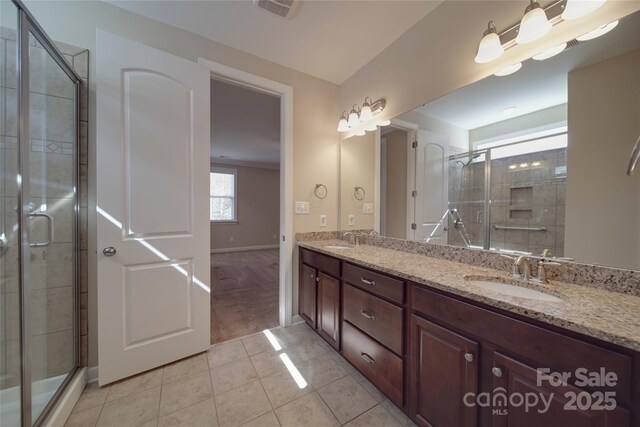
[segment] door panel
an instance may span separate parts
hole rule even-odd
[[[322,273],[318,273],[319,280],[318,283],[318,331],[334,348],[339,349],[339,324],[340,302],[340,281]]]
[[[316,326],[316,308],[317,286],[317,275],[315,269],[301,262],[299,284],[299,314],[314,330]]]
[[[210,345],[209,236],[208,194],[209,180],[209,72],[198,64],[102,31],[98,31],[96,64],[97,74],[97,208],[99,381],[101,385],[168,363],[207,349]],[[115,252],[104,252],[104,248],[114,248]]]

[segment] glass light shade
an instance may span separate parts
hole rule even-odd
[[[566,48],[567,44],[566,42],[559,45],[553,47],[541,52],[533,57],[534,61],[535,60],[541,61],[552,57],[562,52]]]
[[[485,63],[490,62],[500,57],[504,53],[504,49],[500,41],[498,34],[494,32],[486,33],[485,34],[480,42],[475,60],[476,63]]]
[[[348,126],[350,127],[354,127],[358,126],[360,122],[359,120],[358,113],[354,110],[353,109],[349,115],[348,122]]]
[[[616,20],[610,23],[601,26],[591,31],[576,38],[579,41],[585,41],[594,39],[603,35],[611,31],[617,26],[619,21]]]
[[[379,121],[378,126],[384,127],[382,126],[388,126],[392,123],[391,122],[390,120],[385,120],[380,122]]]
[[[594,11],[604,4],[607,0],[568,0],[564,11],[561,16],[563,20],[572,20],[580,18]]]
[[[368,131],[375,131],[377,130],[377,126],[375,122],[371,121],[373,122],[369,122],[365,127],[365,130]]]
[[[364,129],[361,129],[357,131],[353,134],[356,136],[364,136],[366,133]]]
[[[505,67],[500,70],[493,75],[501,77],[503,76],[507,76],[516,72],[521,69],[522,65],[522,63],[517,63]]]
[[[373,114],[371,108],[368,104],[365,103],[362,108],[360,114],[360,120],[363,122],[373,119]]]
[[[537,2],[532,2],[525,11],[525,14],[521,20],[518,35],[516,38],[516,43],[521,44],[530,43],[542,37],[551,30],[552,26],[547,17],[545,12]]]
[[[342,116],[339,121],[338,127],[337,130],[339,132],[345,132],[349,130],[349,126],[347,120],[344,116]]]

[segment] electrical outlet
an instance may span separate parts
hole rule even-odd
[[[352,214],[348,216],[348,225],[350,226],[354,226],[355,224],[355,216]]]
[[[309,214],[310,210],[309,206],[309,202],[302,202],[296,201],[295,204],[295,214]]]
[[[325,215],[320,215],[320,227],[326,227],[327,225],[327,216]]]
[[[363,203],[362,208],[362,213],[365,214],[373,214],[374,212],[374,207],[373,203]]]

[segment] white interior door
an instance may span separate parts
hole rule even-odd
[[[100,386],[208,349],[210,343],[210,279],[208,193],[209,189],[209,71],[197,64],[98,29],[96,58],[97,140],[97,232],[99,380]]]
[[[447,244],[447,221],[448,197],[447,193],[448,179],[447,159],[448,155],[448,141],[445,136],[424,130],[418,130],[417,134],[416,165],[416,204],[415,208],[416,216],[416,230],[415,239],[432,243]]]

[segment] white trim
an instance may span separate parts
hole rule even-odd
[[[90,383],[97,382],[98,378],[98,366],[93,366],[95,367],[88,367],[87,370],[87,376],[86,374],[87,379],[87,383]]]
[[[304,322],[304,319],[299,315],[297,314],[292,317],[292,324],[295,324]]]
[[[235,252],[248,251],[259,250],[279,248],[278,244],[273,245],[263,245],[243,247],[223,248],[211,249],[211,254],[218,253]]]
[[[374,224],[373,229],[380,234],[381,228],[381,163],[382,162],[381,155],[381,131],[378,126],[374,134],[374,153],[375,157],[374,164],[374,203]]]
[[[213,76],[280,96],[281,101],[280,128],[281,135],[280,176],[280,229],[281,235],[279,263],[279,319],[281,327],[291,325],[293,313],[293,269],[294,247],[293,220],[293,87],[256,75],[218,63],[202,58],[198,58],[198,63],[208,68]]]
[[[55,407],[48,417],[44,425],[48,427],[63,427],[71,414],[74,407],[78,401],[87,383],[87,368],[81,368],[77,373],[57,403]]]

